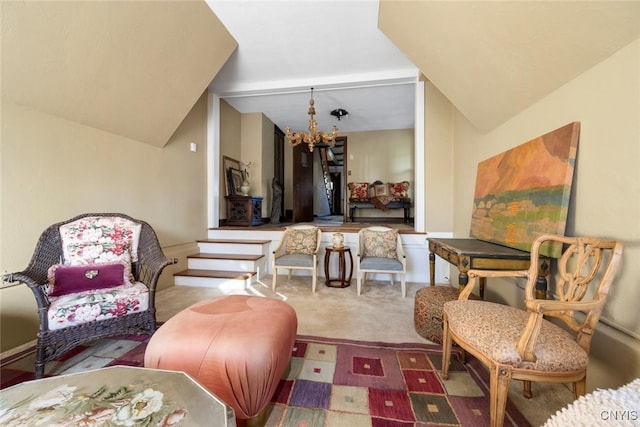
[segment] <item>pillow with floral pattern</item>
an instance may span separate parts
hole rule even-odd
[[[407,181],[403,181],[401,182],[393,183],[389,183],[390,192],[390,196],[396,200],[405,199],[409,198],[408,190],[410,183]]]
[[[286,254],[301,254],[310,255],[315,252],[317,245],[317,228],[305,228],[303,229],[288,230],[285,251]]]
[[[355,183],[354,182],[347,184],[350,191],[350,199],[353,201],[369,201],[370,198],[369,193],[369,183],[364,182],[362,183]]]
[[[364,251],[364,256],[378,257],[397,258],[397,240],[398,232],[396,228],[388,231],[363,230],[362,234]]]
[[[63,263],[69,265],[94,264],[101,264],[124,260],[137,261],[137,250],[141,225],[126,218],[118,217],[99,217],[85,217],[70,223],[62,225],[59,230],[62,242],[63,256]]]

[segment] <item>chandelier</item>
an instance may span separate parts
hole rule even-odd
[[[285,130],[287,139],[292,146],[296,146],[303,142],[307,144],[311,153],[313,151],[315,145],[321,143],[321,142],[331,147],[335,146],[335,139],[337,136],[337,129],[334,125],[330,134],[323,132],[318,132],[317,127],[317,123],[314,117],[316,113],[314,105],[313,92],[313,88],[311,88],[311,97],[309,104],[308,114],[310,117],[309,122],[308,133],[304,132],[297,132],[291,135],[291,127],[286,127]]]

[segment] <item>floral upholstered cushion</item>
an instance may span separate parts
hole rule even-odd
[[[408,189],[410,185],[408,181],[401,181],[403,182],[391,183],[388,184],[390,189],[390,195],[393,199],[397,200],[404,199],[409,199]]]
[[[363,230],[362,234],[364,251],[364,256],[395,258],[397,258],[397,241],[398,231],[395,229],[387,231]]]
[[[130,257],[133,262],[137,261],[138,246],[141,224],[122,217],[96,217],[85,217],[70,223],[62,225],[59,230],[62,242],[63,256],[63,263],[69,265],[94,264],[100,264],[117,261]]]
[[[142,283],[124,285],[107,289],[93,290],[56,297],[50,297],[51,303],[48,313],[49,330],[60,329],[85,323],[96,320],[101,320],[118,317],[146,310],[149,305],[149,289]]]
[[[369,193],[369,183],[366,182],[356,183],[353,182],[348,184],[350,192],[350,196],[349,196],[352,201],[369,201],[370,198]]]
[[[563,329],[546,320],[542,320],[540,332],[534,348],[537,359],[535,362],[527,362],[522,359],[517,349],[518,341],[526,327],[530,315],[529,312],[505,305],[483,301],[457,300],[444,303],[444,308],[451,330],[466,342],[479,350],[490,358],[498,363],[524,369],[532,369],[540,371],[571,371],[585,369],[588,363],[588,355],[577,343],[572,335]]]
[[[310,255],[315,252],[317,245],[317,228],[306,228],[302,229],[289,230],[287,233],[287,237],[285,249],[285,254],[299,254]]]
[[[112,263],[70,266],[59,264],[54,265],[48,269],[48,296],[58,296],[92,290],[110,288],[130,283],[130,263],[123,261]]]

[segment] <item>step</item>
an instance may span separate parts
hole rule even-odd
[[[256,240],[204,239],[202,240],[196,240],[201,253],[234,254],[259,254],[264,255],[268,254],[271,240]]]
[[[228,270],[187,269],[173,274],[175,286],[181,286],[205,287],[214,288],[220,288],[226,290],[243,290],[257,281],[257,272],[232,271]]]
[[[216,270],[239,271],[260,271],[266,269],[266,256],[262,254],[235,254],[213,253],[204,253],[200,253],[187,256],[187,265],[189,269]]]

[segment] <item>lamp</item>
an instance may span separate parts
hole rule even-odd
[[[331,111],[330,114],[338,119],[338,121],[340,121],[342,117],[348,118],[348,114],[350,114],[345,109],[339,108]]]
[[[316,119],[314,119],[315,111],[313,96],[313,88],[311,88],[311,98],[309,102],[309,106],[308,113],[310,117],[309,122],[309,132],[297,132],[291,135],[291,127],[286,127],[285,130],[287,139],[292,146],[296,146],[303,142],[309,145],[309,151],[313,152],[315,144],[317,144],[321,142],[331,147],[335,146],[335,139],[337,136],[337,129],[334,125],[330,134],[323,132],[318,132]]]

